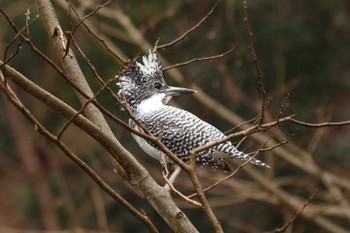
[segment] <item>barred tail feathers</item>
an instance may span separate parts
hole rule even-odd
[[[238,150],[234,147],[233,148],[229,154],[233,157],[233,158],[238,159],[245,161],[249,161],[252,164],[263,167],[270,168],[270,166],[263,162],[257,159],[253,158],[247,154]]]

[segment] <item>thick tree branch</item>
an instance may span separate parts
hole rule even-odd
[[[106,183],[103,180],[98,174],[75,154],[57,137],[56,137],[45,128],[31,113],[23,104],[9,86],[6,86],[4,83],[0,82],[0,87],[7,96],[8,100],[20,111],[21,111],[24,116],[31,121],[38,131],[41,134],[59,147],[68,158],[69,158],[85,171],[99,186],[103,190],[122,205],[133,215],[140,220],[149,228],[150,232],[158,233],[159,232],[147,216],[136,209],[120,195],[115,191]],[[40,199],[45,199],[49,198],[44,196],[49,194],[46,193],[42,198],[39,192]],[[36,167],[33,172],[37,172],[38,168]],[[0,73],[1,78],[4,76]],[[51,203],[47,203],[46,205],[53,204]],[[45,218],[50,216],[42,216]],[[57,226],[52,228],[58,228],[58,224]],[[33,164],[37,167],[38,165]],[[26,141],[25,139],[21,141]],[[40,200],[41,202],[44,200]],[[43,213],[45,214],[45,210]]]
[[[0,60],[0,65],[6,77],[11,80],[24,90],[44,103],[68,119],[72,119],[72,122],[92,137],[105,148],[116,162],[123,165],[123,169],[126,171],[124,179],[126,179],[137,191],[142,192],[144,196],[175,232],[198,232],[184,213],[175,205],[169,193],[155,182],[149,174],[136,160],[115,138],[108,135],[101,131],[101,129],[83,116],[79,115],[73,118],[78,113],[74,109],[51,94],[38,86],[10,67],[4,64]]]
[[[110,129],[101,112],[93,104],[88,104],[85,109],[85,113],[88,119],[98,126],[98,131],[102,137],[111,144],[107,146],[105,142],[103,143],[112,156],[114,161],[118,162],[119,166],[116,167],[120,173],[126,172],[126,179],[136,188],[141,191],[147,199],[160,214],[173,230],[179,232],[196,232],[196,230],[187,217],[177,207],[171,198],[169,194],[152,179],[149,174],[136,160],[130,153],[125,150],[115,137]],[[53,8],[51,2],[47,0],[35,0],[36,4],[51,42],[62,65],[68,77],[76,86],[90,97],[93,97],[93,93],[90,88],[74,56],[64,56],[66,40]],[[77,94],[82,105],[88,100],[77,92]],[[178,217],[181,212],[181,217],[174,218],[174,215]],[[164,197],[159,199],[159,195]],[[121,166],[124,171],[121,171]]]
[[[238,124],[245,121],[243,119],[209,96],[196,85],[192,83],[191,88],[197,90],[197,94],[193,96],[200,102],[225,119],[234,124]],[[98,13],[111,19],[117,19],[119,22],[139,46],[142,50],[146,52],[150,46],[150,44],[142,35],[132,23],[130,20],[126,20],[127,17],[119,9],[117,14],[113,13],[107,9],[103,9]],[[312,163],[303,161],[296,157],[294,154],[283,147],[276,147],[273,152],[281,156],[282,158],[308,173],[318,177],[319,174],[318,170]],[[347,179],[331,173],[327,171],[323,171],[322,174],[337,184],[349,187],[350,183]],[[168,70],[168,72],[176,82],[182,85],[185,83],[185,79],[177,69]],[[259,143],[263,143],[269,138],[262,134],[255,134],[251,136]],[[159,56],[164,66],[169,66],[169,63],[161,56]],[[271,140],[269,145],[274,145],[279,144],[275,140]],[[251,177],[259,183],[262,181],[251,175]],[[253,126],[248,124],[242,128],[247,129]],[[316,220],[314,222],[323,224],[325,222]],[[265,108],[266,103],[262,103],[262,108]],[[275,189],[270,189],[276,196]],[[283,202],[289,199],[282,199]],[[328,228],[332,230],[332,226]],[[313,221],[312,219],[308,218],[309,220]],[[307,216],[303,215],[301,216],[305,217]]]

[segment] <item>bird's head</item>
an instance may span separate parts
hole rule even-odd
[[[142,59],[143,64],[136,62],[130,65],[129,67],[120,77],[117,84],[120,88],[118,94],[118,95],[122,100],[127,102],[128,106],[133,111],[141,102],[154,97],[164,104],[165,104],[174,96],[185,94],[191,94],[196,92],[190,89],[185,88],[168,86],[165,81],[163,77],[162,67],[159,59],[156,54],[150,51],[148,56],[143,56]]]

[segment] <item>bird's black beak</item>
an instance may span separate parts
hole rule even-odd
[[[168,86],[164,91],[164,92],[166,95],[167,96],[177,96],[185,94],[192,94],[196,93],[196,91],[191,89],[179,87]]]

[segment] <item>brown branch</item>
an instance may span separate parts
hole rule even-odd
[[[178,67],[190,64],[197,61],[205,61],[212,60],[224,57],[225,56],[235,50],[239,44],[238,41],[231,49],[223,53],[216,55],[210,56],[199,58],[195,58],[191,60],[185,62],[179,63],[166,67],[162,69],[164,71]]]
[[[59,74],[73,87],[75,91],[76,91],[84,97],[88,99],[90,97],[72,81],[70,80],[63,70],[48,57],[35,46],[31,41],[31,40],[21,33],[21,30],[19,30],[12,19],[4,12],[2,8],[0,8],[0,12],[4,15],[5,18],[16,33],[30,46],[31,50],[46,62]],[[61,31],[60,29],[55,27],[54,29],[53,36],[57,37],[61,37]],[[63,41],[59,41],[60,44]],[[63,48],[62,46],[62,50],[63,52]]]
[[[91,102],[101,111],[106,114],[113,120],[117,123],[125,128],[125,127],[126,125],[120,119],[116,117],[111,113],[99,104],[98,105],[97,99],[96,101],[97,96],[101,94],[103,90],[107,89],[111,95],[116,100],[119,105],[122,105],[121,101],[110,88],[109,85],[117,80],[117,75],[115,78],[111,79],[106,82],[99,76],[95,67],[91,62],[90,60],[84,53],[80,48],[73,37],[71,37],[71,41],[72,41],[74,46],[78,51],[79,53],[89,65],[95,77],[101,86],[101,87],[96,93],[93,97],[90,98],[85,102],[77,113],[77,115],[82,113],[85,109],[87,105]],[[57,136],[59,138],[61,137],[64,131],[69,125],[72,121],[72,119],[69,119],[59,132]],[[121,72],[119,73],[121,74],[129,68],[130,62],[129,65],[125,65]],[[128,130],[129,128],[130,127],[126,127]],[[76,117],[75,115],[73,118]],[[86,94],[85,97],[87,97]]]
[[[70,46],[69,47],[71,39],[73,36],[75,32],[81,24],[82,24],[90,17],[96,14],[96,12],[107,5],[111,2],[111,0],[107,0],[106,2],[102,4],[97,7],[91,12],[88,14],[82,19],[80,19],[73,29],[71,31],[67,32],[68,36],[67,42],[65,48],[66,46],[66,51],[64,56],[66,56],[68,53]],[[74,8],[71,8],[71,4],[69,3],[70,10]]]
[[[138,191],[142,192],[146,198],[154,208],[175,231],[180,232],[182,228],[187,232],[197,232],[197,231],[184,213],[176,206],[171,197],[170,194],[161,187],[150,177],[148,173],[136,160],[133,155],[126,151],[116,139],[104,133],[101,128],[91,122],[81,115],[78,115],[73,121],[74,124],[83,130],[92,137],[105,148],[114,159],[128,171],[123,177]],[[27,92],[68,119],[77,114],[75,110],[51,94],[47,92],[5,64],[4,68],[6,76],[9,78],[20,87]],[[0,61],[0,66],[4,63]],[[158,198],[160,194],[163,198]]]
[[[20,43],[18,43],[17,47],[14,53],[7,58],[7,54],[8,50],[12,43],[12,42],[6,45],[3,58],[4,60],[4,64],[6,64],[12,60],[15,56],[16,55],[19,53],[21,46],[23,42],[23,40],[21,40]],[[4,85],[6,86],[7,84],[7,80],[5,76],[4,81]],[[4,65],[0,66],[0,70],[3,71],[3,66]],[[14,43],[15,39],[15,37],[13,40]]]
[[[252,126],[249,128],[240,132],[228,135],[226,138],[212,142],[202,146],[195,149],[194,148],[194,153],[198,153],[201,151],[206,150],[210,148],[223,143],[236,137],[249,135],[263,131],[266,131],[283,123],[290,122],[294,123],[295,124],[304,126],[309,127],[319,128],[322,127],[328,127],[341,126],[350,125],[350,119],[349,121],[337,122],[328,122],[317,124],[308,123],[300,121],[295,119],[291,116],[287,116],[287,117],[282,118],[272,122],[263,124],[261,125]]]
[[[267,144],[272,137],[270,137],[265,143],[261,145],[259,149],[255,152],[254,153],[248,160],[244,161],[244,163],[240,164],[234,171],[227,176],[211,185],[204,189],[203,188],[203,192],[206,192],[221,184],[222,183],[227,180],[234,176],[236,174],[246,165],[262,151],[263,151],[263,147]],[[194,193],[194,194],[189,195],[188,198],[192,198],[198,195]]]
[[[121,55],[111,49],[109,45],[107,44],[106,40],[93,31],[82,19],[74,7],[70,8],[75,14],[79,21],[84,27],[88,32],[91,35],[99,41],[101,42],[104,47],[109,53],[113,55],[113,57],[117,59],[121,64],[125,65],[126,63],[123,59]],[[99,8],[98,10],[102,9],[103,8]],[[97,13],[97,11],[94,12]]]
[[[279,147],[288,143],[294,138],[295,134],[293,134],[293,135],[286,140],[285,140],[274,145],[270,147],[266,148],[261,148],[260,151],[261,152],[271,151],[278,147]]]
[[[288,94],[284,97],[282,102],[281,105],[278,117],[276,118],[278,119],[282,118],[282,117],[284,114],[286,110],[289,96],[289,93],[286,93]]]
[[[257,119],[257,117],[254,118],[241,123],[238,125],[224,132],[225,135],[229,134],[235,130],[245,125],[256,121]]]
[[[243,20],[246,27],[246,29],[248,36],[249,43],[248,47],[251,53],[255,66],[258,78],[258,83],[262,96],[262,102],[260,114],[258,122],[258,123],[259,128],[264,119],[264,115],[265,109],[268,104],[268,100],[266,91],[264,85],[263,80],[263,76],[258,60],[253,43],[253,34],[251,30],[248,18],[248,12],[247,1],[243,0],[244,12],[244,16]]]
[[[248,135],[244,136],[235,146],[235,147],[239,148],[242,143],[248,138]]]
[[[140,26],[139,31],[143,33],[141,34],[146,34],[148,30],[151,30],[163,21],[169,19],[173,19],[181,9],[183,7],[189,2],[181,0],[179,1],[173,1],[166,5],[161,11],[157,12],[157,14],[152,14],[147,20],[145,24],[141,25]]]
[[[287,120],[297,125],[313,128],[331,127],[335,127],[344,126],[350,125],[350,120],[338,122],[332,122],[314,123],[309,123],[297,120],[291,117]]]
[[[99,186],[102,189],[114,199],[124,206],[129,212],[144,223],[148,227],[151,232],[158,232],[156,228],[150,220],[148,216],[134,208],[132,205],[116,192],[107,184],[103,180],[95,171],[84,162],[76,155],[60,140],[48,131],[31,113],[22,103],[16,95],[9,86],[6,86],[1,83],[3,80],[3,73],[0,73],[0,85],[1,90],[5,93],[8,99],[25,117],[31,121],[38,131],[41,134],[59,147],[65,155],[86,172]]]
[[[80,48],[72,36],[72,41],[75,47],[79,53],[88,64],[92,71],[99,84],[101,85],[101,91],[105,89],[107,89],[111,95],[117,102],[119,105],[123,107],[123,105],[120,99],[109,86],[109,84],[113,81],[118,80],[118,77],[123,74],[123,73],[129,69],[133,62],[136,58],[132,59],[132,62],[125,63],[121,69],[118,75],[116,75],[114,79],[111,79],[106,82],[99,76],[95,67],[90,60]],[[118,123],[120,123],[120,121],[115,121]],[[97,101],[95,104],[98,105]]]
[[[77,112],[76,114],[69,119],[61,129],[57,135],[57,138],[60,139],[62,135],[67,128],[78,115],[82,114],[83,110],[84,111],[88,104],[90,104],[92,101],[94,104],[98,104],[97,103],[96,99],[102,92],[110,83],[115,82],[116,79],[111,79],[106,83],[97,91],[95,95],[86,101]],[[101,109],[98,107],[97,107],[97,108]],[[119,120],[118,122],[120,122]]]
[[[76,86],[75,92],[79,100],[82,105],[90,98],[94,96],[93,92],[90,87],[85,78],[76,58],[75,57],[71,49],[68,48],[69,52],[72,56],[64,56],[66,52],[65,43],[66,39],[63,33],[59,22],[54,10],[53,6],[51,2],[47,0],[35,0],[36,5],[38,9],[38,13],[40,17],[43,22],[44,27],[48,35],[49,40],[52,45],[57,56],[64,70],[65,76],[68,81]],[[85,107],[84,112],[89,120],[100,127],[100,130],[111,138],[117,141],[102,114],[97,107],[90,103]],[[116,158],[111,157],[114,167],[120,174],[125,175],[125,171],[115,159]],[[81,92],[85,94],[84,96]]]
[[[193,205],[197,207],[202,207],[202,204],[197,202],[198,201],[195,201],[191,199],[185,195],[183,194],[175,188],[173,184],[168,180],[165,174],[163,174],[163,179],[173,192],[183,199],[188,203]]]
[[[107,0],[105,3],[101,4],[97,7],[91,12],[88,14],[82,19],[80,19],[80,20],[76,25],[71,32],[71,33],[73,36],[75,32],[80,25],[84,23],[84,21],[85,21],[90,17],[96,14],[96,12],[107,5],[111,2],[111,0]]]
[[[21,36],[21,35],[25,30],[29,36],[29,27],[37,18],[38,20],[38,16],[36,16],[31,22],[29,15],[30,15],[30,11],[28,7],[26,14],[26,22],[24,27],[21,28],[23,29],[18,30],[17,27],[15,27],[17,30],[16,34],[9,43],[6,44],[4,53],[3,60],[5,64],[9,63],[10,60],[18,54],[24,40]],[[7,58],[7,54],[10,46],[17,41],[18,38],[21,38],[21,39],[16,48],[15,52],[12,54]],[[4,11],[0,8],[1,11],[3,15],[4,15],[8,22],[11,22],[12,28],[15,24],[14,23]],[[5,82],[6,84],[6,79]]]
[[[124,29],[129,37],[145,52],[152,46],[145,38],[128,18],[122,10],[118,9],[107,9],[105,8],[98,13],[103,17],[107,18],[110,20],[116,20]],[[238,124],[246,120],[243,119],[220,103],[208,95],[198,86],[194,84],[191,84],[191,88],[198,91],[194,98],[220,116],[232,124]],[[293,155],[293,153],[283,147],[278,147],[280,149],[273,151],[283,159],[300,169],[314,176],[318,176],[317,170],[314,165],[308,162],[306,163],[297,157]],[[324,171],[324,175],[333,182],[342,187],[349,188],[350,184],[347,179],[328,171]],[[184,78],[180,72],[176,69],[173,69],[168,72],[175,82],[181,85],[184,84]],[[251,137],[260,143],[264,142],[267,138],[262,134],[256,134]],[[291,144],[291,148],[296,148],[299,152],[294,153],[304,152],[297,145]],[[162,60],[163,65],[169,64],[163,57]],[[248,128],[251,126],[244,126],[244,128]]]
[[[201,183],[196,173],[196,154],[192,151],[190,156],[189,173],[188,173],[195,188],[197,195],[199,199],[202,204],[202,208],[212,224],[216,233],[223,233],[223,230],[221,225],[214,213],[206,197],[205,196]]]
[[[11,43],[10,43],[5,46],[5,50],[4,54],[3,59],[5,62],[5,64],[8,64],[19,52],[21,48],[22,44],[24,41],[22,38],[19,43],[17,45],[15,52],[12,54],[7,58],[7,54],[9,49],[11,45]],[[13,43],[15,40],[14,38]],[[6,83],[6,80],[5,81]]]
[[[245,173],[255,180],[263,187],[277,198],[284,204],[290,207],[295,210],[299,209],[300,202],[298,197],[291,194],[277,186],[275,182],[271,182],[271,179],[268,178],[261,175],[261,173],[257,171],[254,167],[250,166],[242,170]],[[342,226],[338,225],[325,217],[321,216],[318,212],[303,211],[300,216],[304,217],[303,218],[311,221],[328,232],[334,232],[345,233],[346,231]],[[226,160],[229,163],[234,163],[235,161]]]
[[[198,94],[194,97],[201,103],[206,106],[214,112],[221,116],[223,119],[227,120],[233,124],[239,124],[240,122],[244,122],[244,120],[220,103],[206,94],[196,85],[192,83],[191,88],[197,90]],[[279,147],[278,150],[274,150],[277,155],[281,156],[285,160],[300,169],[314,176],[318,176],[317,170],[312,163],[307,162],[303,161],[296,156],[290,151],[283,147]],[[117,14],[122,16],[115,17],[120,23],[124,28],[128,34],[143,51],[147,52],[151,44],[144,38],[142,34],[138,32],[136,28],[130,21],[124,20],[126,16],[119,10]],[[333,182],[343,187],[349,187],[350,183],[343,177],[339,175],[336,175],[328,171],[324,171],[324,176],[328,178]],[[169,74],[173,77],[174,81],[179,84],[183,84],[185,79],[177,69],[169,70]],[[266,140],[266,136],[262,134],[256,134],[251,137],[260,143],[264,142]],[[112,17],[114,10],[107,10],[102,13],[111,19],[114,17]],[[259,173],[260,176],[251,176],[259,183],[264,182],[258,178],[262,175]],[[324,225],[318,220],[311,220],[318,225]],[[303,152],[298,146],[293,144],[293,147],[299,149],[297,150]],[[162,59],[162,64],[167,64],[166,60]],[[250,128],[250,126],[244,126],[244,128]],[[284,203],[289,199],[284,199],[283,202]],[[302,218],[307,218],[304,214]],[[274,193],[276,190],[271,191]]]
[[[184,39],[184,38],[196,29],[212,14],[214,10],[217,6],[218,3],[216,3],[206,15],[194,26],[188,30],[186,32],[176,39],[170,42],[163,45],[160,45],[156,47],[155,52],[158,49],[163,49],[167,47],[169,47]]]
[[[275,230],[272,232],[277,233],[285,232],[288,227],[291,226],[296,219],[296,218],[300,216],[304,209],[313,201],[316,196],[318,192],[317,189],[309,198],[303,205],[300,209],[283,227],[275,229]]]

